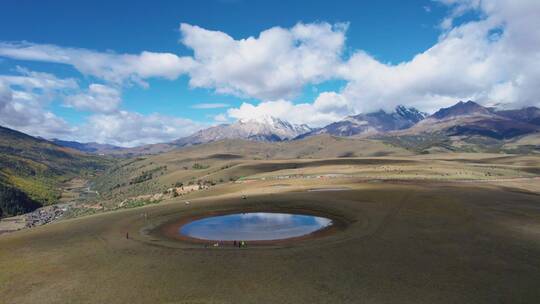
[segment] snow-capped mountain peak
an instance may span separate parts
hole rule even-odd
[[[178,140],[174,143],[183,146],[211,142],[226,139],[244,139],[262,141],[279,141],[292,139],[296,137],[312,130],[309,126],[292,124],[284,120],[271,116],[262,116],[257,118],[245,119],[241,119],[232,124],[216,126],[201,130],[187,137]]]
[[[415,108],[411,107],[406,107],[402,105],[398,105],[395,109],[395,112],[400,116],[404,118],[409,121],[416,123],[424,119],[428,116],[428,114],[420,111]]]
[[[342,120],[328,125],[323,128],[315,130],[300,137],[303,137],[320,134],[329,134],[339,136],[371,135],[383,132],[405,129],[424,119],[428,115],[411,107],[397,106],[393,112],[388,112],[381,110],[374,112],[349,116]]]

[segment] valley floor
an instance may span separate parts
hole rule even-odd
[[[158,204],[76,218],[0,236],[0,303],[361,303],[538,303],[540,296],[540,184],[538,176],[539,157],[483,157],[470,155],[463,159],[426,156],[409,158],[417,167],[408,167],[387,158],[376,164],[339,164],[255,172],[238,182],[224,183],[203,191],[196,191],[186,196],[168,199]],[[252,245],[241,249],[224,246],[207,248],[204,244],[176,240],[161,234],[161,226],[174,220],[215,212],[238,210],[267,211],[309,210],[341,218],[346,225],[334,233],[317,238],[264,246]],[[486,172],[500,175],[491,177]]]

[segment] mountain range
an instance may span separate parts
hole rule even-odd
[[[316,129],[298,136],[297,139],[304,138],[310,136],[322,134],[328,134],[336,136],[346,136],[369,135],[373,135],[395,130],[407,129],[425,118],[427,114],[419,111],[414,108],[408,108],[401,105],[396,107],[394,112],[388,113],[382,110],[375,112],[346,117],[344,120],[332,123],[322,128]]]
[[[160,153],[183,147],[213,142],[228,139],[239,139],[263,142],[275,142],[295,140],[325,134],[342,137],[383,138],[395,141],[395,137],[426,136],[452,137],[461,136],[477,136],[492,140],[506,140],[529,134],[535,134],[540,131],[540,109],[535,107],[511,110],[499,110],[482,106],[472,101],[461,101],[447,108],[443,108],[430,115],[414,108],[401,105],[396,107],[392,112],[382,110],[345,117],[343,120],[331,123],[321,128],[311,128],[306,125],[296,125],[275,117],[268,116],[249,120],[240,120],[231,124],[224,124],[200,130],[193,134],[167,143],[145,145],[132,148],[125,148],[95,143],[80,143],[71,141],[53,140],[56,144],[89,153],[129,156]]]
[[[540,116],[540,109],[532,107],[518,110],[504,111],[499,111],[484,107],[472,101],[463,102],[461,101],[450,107],[441,109],[417,123],[409,128],[393,134],[406,134],[411,135],[441,133],[447,136],[481,136],[494,139],[508,139],[527,134],[540,132],[540,125],[536,123]]]
[[[97,143],[82,143],[57,139],[49,140],[56,145],[91,154],[108,155],[126,157],[140,155],[161,153],[184,147],[208,143],[228,139],[238,139],[263,142],[276,142],[298,140],[324,134],[341,137],[374,138],[403,143],[402,139],[406,139],[422,137],[438,137],[439,142],[443,139],[459,137],[479,137],[493,141],[507,140],[530,134],[537,135],[540,130],[540,109],[536,107],[508,110],[499,110],[482,106],[472,101],[461,101],[447,108],[442,108],[430,115],[414,108],[401,105],[396,107],[392,112],[382,110],[345,117],[343,120],[331,123],[321,128],[312,128],[306,125],[296,125],[275,117],[267,116],[256,119],[246,120],[239,120],[231,124],[223,124],[200,130],[191,135],[166,143],[152,144],[129,148]],[[416,143],[408,143],[408,149]]]

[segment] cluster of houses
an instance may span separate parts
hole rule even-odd
[[[165,193],[174,197],[175,196],[182,196],[192,192],[209,188],[209,184],[205,184],[201,183],[202,184],[196,184],[184,186],[182,185],[178,187],[173,187],[166,190]]]
[[[43,225],[49,223],[62,217],[67,210],[68,207],[63,205],[56,205],[40,208],[30,213],[26,214],[25,218],[26,222],[26,227],[28,228]]]

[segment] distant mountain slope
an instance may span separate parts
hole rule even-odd
[[[508,110],[496,111],[496,114],[508,118],[540,126],[540,108],[534,107],[527,107],[522,109],[514,110]]]
[[[86,172],[104,169],[109,161],[94,156],[90,156],[75,150],[56,145],[46,140],[33,137],[11,129],[0,127],[0,207],[2,216],[18,214],[32,210],[42,205],[55,203],[59,197],[58,184],[67,178]]]
[[[521,138],[535,138],[540,131],[540,126],[533,124],[535,116],[530,114],[531,110],[526,109],[509,111],[504,113],[484,107],[472,101],[460,102],[450,107],[441,109],[413,126],[407,129],[380,134],[375,138],[421,153],[442,152],[447,151],[509,153],[540,153],[540,146],[534,144],[527,140],[517,140]]]
[[[425,119],[408,129],[400,132],[395,132],[397,134],[441,133],[447,136],[468,136],[475,135],[498,139],[505,139],[523,135],[540,131],[539,127],[530,123],[499,115],[495,112],[472,101],[463,102],[461,101],[450,107],[441,109]]]
[[[111,154],[115,152],[119,152],[126,149],[124,148],[107,144],[101,144],[93,142],[87,143],[82,143],[75,141],[68,141],[57,139],[51,139],[50,141],[57,145],[65,147],[70,148],[83,152],[91,153],[96,154]]]
[[[242,139],[269,142],[274,142],[292,139],[300,135],[311,131],[312,129],[306,125],[295,125],[280,119],[273,117],[265,117],[260,119],[244,120],[239,120],[232,124],[224,124],[201,130],[187,137],[182,138],[170,143],[179,147],[207,143],[227,139]]]
[[[441,120],[454,117],[465,116],[479,115],[492,116],[493,112],[487,108],[484,107],[472,101],[462,102],[464,101],[459,101],[458,103],[452,106],[447,108],[443,108],[439,110],[430,116],[428,117],[431,118]]]
[[[512,139],[503,144],[502,149],[511,153],[520,154],[525,154],[525,153],[529,154],[536,153],[540,154],[540,132],[530,134]]]
[[[427,147],[429,142],[438,143],[454,140],[458,137],[470,137],[476,147],[496,150],[504,145],[504,141],[538,132],[540,127],[540,108],[530,107],[517,110],[499,110],[484,107],[472,101],[463,102],[461,101],[450,107],[441,109],[430,116],[411,107],[399,106],[392,112],[380,111],[350,116],[341,121],[332,123],[322,128],[312,129],[305,125],[295,125],[273,117],[265,117],[255,120],[240,120],[234,123],[220,125],[201,130],[189,136],[167,143],[152,144],[129,148],[122,148],[109,145],[103,145],[92,143],[81,144],[81,143],[56,140],[58,144],[91,153],[111,155],[125,157],[164,153],[183,147],[213,142],[228,139],[241,139],[262,142],[276,142],[293,139],[297,140],[317,135],[326,134],[334,136],[347,137],[351,136],[385,138],[400,136],[409,136],[410,141],[405,146],[411,148]]]
[[[123,157],[130,157],[163,153],[171,151],[182,147],[203,144],[228,139],[242,139],[251,141],[266,142],[275,142],[293,139],[299,135],[313,130],[306,125],[296,125],[274,117],[268,116],[259,119],[245,120],[239,120],[234,123],[215,126],[201,130],[191,135],[166,143],[150,144],[129,148],[125,148],[108,145],[94,144],[93,143],[83,144],[77,142],[59,141],[55,142],[61,145],[69,147],[86,152]]]
[[[332,123],[324,127],[299,136],[299,138],[322,134],[328,134],[337,136],[371,135],[388,131],[405,129],[410,127],[425,118],[426,114],[421,112],[414,108],[408,108],[404,106],[398,106],[393,113],[388,113],[382,110],[375,112],[350,116],[341,121]]]

